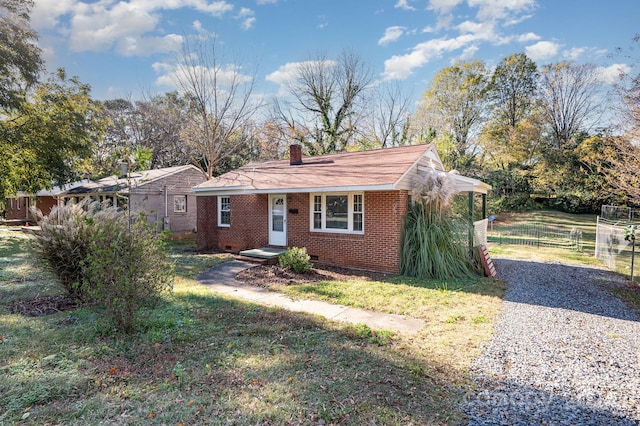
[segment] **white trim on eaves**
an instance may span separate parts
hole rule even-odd
[[[291,188],[256,189],[246,187],[196,188],[192,189],[196,196],[232,195],[249,194],[276,194],[280,193],[284,194],[303,193],[355,192],[396,190],[396,184],[385,184],[383,185],[371,185],[349,186],[323,187]]]

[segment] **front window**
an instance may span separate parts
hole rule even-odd
[[[174,212],[177,213],[185,213],[187,210],[187,199],[186,195],[178,195],[174,196]]]
[[[230,225],[230,210],[231,212],[230,203],[230,197],[226,196],[218,196],[218,226],[229,227]]]
[[[315,231],[335,232],[344,233],[362,233],[364,229],[364,216],[363,193],[331,193],[329,194],[312,194],[311,199],[311,210],[312,214],[311,221],[311,229]]]

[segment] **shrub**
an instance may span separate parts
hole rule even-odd
[[[279,257],[279,262],[280,266],[284,268],[291,269],[298,273],[307,273],[312,270],[312,265],[310,261],[310,257],[307,253],[306,248],[291,247],[287,249],[287,251]]]
[[[144,219],[140,219],[129,226],[126,220],[116,218],[100,222],[90,246],[89,253],[82,263],[84,273],[82,285],[83,291],[105,309],[120,331],[129,332],[133,330],[136,322],[137,313],[142,305],[154,301],[161,292],[172,289],[173,269],[167,258],[163,240],[158,238]]]
[[[50,270],[54,271],[62,284],[72,295],[85,302],[91,301],[104,308],[120,331],[131,332],[134,328],[139,310],[145,304],[153,301],[163,291],[172,289],[173,269],[167,258],[163,239],[158,236],[142,216],[131,222],[126,212],[95,203],[84,203],[77,206],[58,207],[51,215],[40,222],[42,231],[36,237],[38,253]]]
[[[92,220],[88,214],[89,201],[81,203],[54,207],[48,217],[40,217],[38,223],[41,229],[36,235],[34,252],[46,269],[53,273],[69,296],[82,302],[88,302],[88,295],[84,294],[80,285],[83,280],[82,262],[87,256],[93,235],[93,230],[91,226]]]

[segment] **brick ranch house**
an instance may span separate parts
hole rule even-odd
[[[78,202],[82,199],[88,197],[102,202],[107,201],[114,205],[118,206],[129,203],[133,214],[137,214],[144,211],[149,223],[160,229],[170,231],[175,234],[189,234],[196,231],[196,200],[191,188],[205,181],[205,177],[199,169],[192,165],[179,166],[141,171],[129,173],[122,176],[109,176],[96,181],[90,181],[66,191],[60,195],[60,203]]]
[[[5,219],[9,221],[27,222],[34,223],[37,221],[37,216],[33,213],[32,208],[39,210],[43,215],[48,215],[53,207],[59,205],[60,196],[67,191],[76,187],[86,184],[91,181],[85,180],[71,183],[60,186],[56,186],[51,189],[43,189],[34,194],[29,194],[22,192],[18,192],[15,197],[9,197],[6,202]]]
[[[197,245],[199,249],[213,249],[236,253],[243,250],[264,247],[282,248],[289,247],[305,247],[313,261],[324,264],[396,274],[400,272],[400,252],[403,221],[409,203],[413,176],[428,170],[445,171],[433,144],[410,146],[303,158],[300,145],[291,145],[290,159],[249,164],[193,187],[197,202]],[[474,179],[456,175],[456,191],[486,194],[490,186]]]

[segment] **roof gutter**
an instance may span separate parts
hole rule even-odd
[[[307,193],[351,192],[380,191],[396,190],[396,184],[386,184],[382,185],[368,185],[350,186],[328,187],[283,188],[276,188],[258,189],[241,186],[237,187],[221,187],[217,188],[213,187],[203,188],[194,187],[192,190],[196,196],[232,195],[249,194],[282,194]]]

